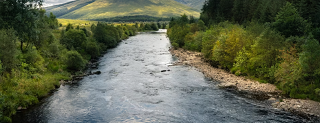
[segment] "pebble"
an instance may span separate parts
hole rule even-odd
[[[271,98],[267,100],[271,101],[275,101],[277,99],[273,98]]]

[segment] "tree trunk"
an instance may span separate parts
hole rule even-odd
[[[23,41],[21,41],[21,47],[20,45],[21,51],[22,53],[23,51]]]

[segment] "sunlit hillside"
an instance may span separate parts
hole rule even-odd
[[[108,18],[128,16],[136,16],[143,15],[155,17],[166,18],[174,16],[178,16],[183,14],[192,15],[196,17],[200,16],[199,10],[192,8],[177,2],[173,0],[79,0],[71,2],[46,8],[47,12],[53,12],[59,18],[72,19],[91,20],[95,20]]]
[[[174,0],[180,3],[184,4],[193,8],[195,8],[199,10],[201,10],[204,4],[204,2],[207,0]]]

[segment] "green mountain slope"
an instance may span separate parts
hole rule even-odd
[[[195,8],[199,10],[201,10],[203,8],[204,2],[207,0],[174,0],[180,3],[184,4],[193,8]]]
[[[109,18],[128,16],[137,16],[142,15],[156,17],[166,18],[174,16],[178,16],[183,14],[192,15],[199,18],[200,11],[177,2],[173,0],[78,0],[71,2],[67,3],[46,8],[47,12],[52,12],[59,18],[71,19],[94,20],[99,20]]]

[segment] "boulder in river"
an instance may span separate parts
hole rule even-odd
[[[101,73],[101,71],[97,71],[92,73],[95,74],[100,75]]]

